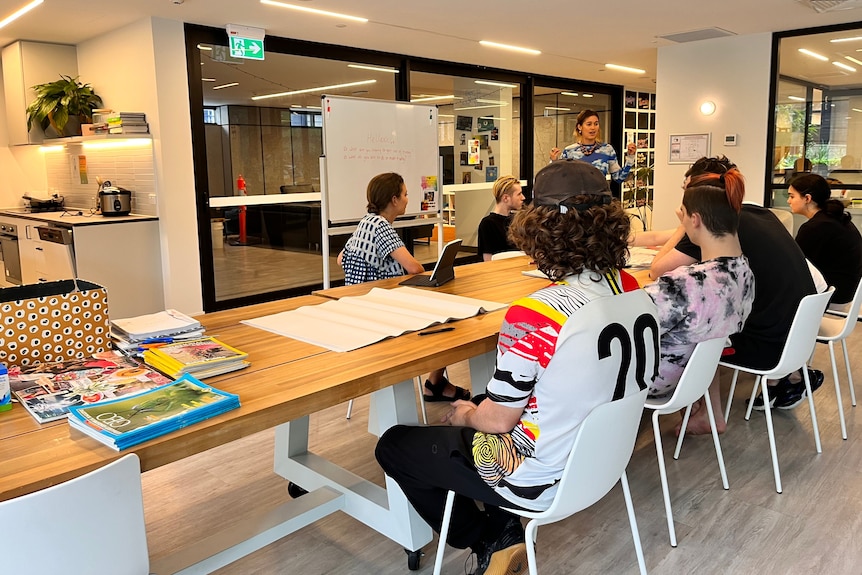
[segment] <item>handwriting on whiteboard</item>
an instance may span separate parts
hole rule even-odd
[[[364,162],[373,161],[383,161],[401,163],[409,162],[413,157],[414,151],[395,147],[379,146],[343,146],[343,160]]]

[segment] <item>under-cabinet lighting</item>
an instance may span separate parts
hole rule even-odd
[[[532,55],[540,55],[541,51],[533,49],[511,45],[494,42],[490,41],[483,40],[479,42],[483,46],[514,51],[520,52]]]
[[[0,29],[19,18],[31,10],[43,3],[44,0],[34,0],[12,14],[3,19],[0,23]]]
[[[605,67],[613,70],[625,72],[639,74],[643,74],[647,72],[642,69],[614,64],[610,63],[606,63]]]
[[[213,86],[212,90],[217,90],[235,86],[239,85],[239,83],[237,82],[233,82],[229,83],[217,86]]]
[[[261,3],[268,5],[299,11],[326,16],[350,20],[365,23],[369,22],[367,18],[348,15],[317,9],[289,4],[272,0],[260,0]]]
[[[255,96],[250,99],[255,100],[259,100],[271,98],[295,95],[307,93],[320,92],[324,92],[328,90],[332,90],[376,83],[377,80],[373,79],[371,80],[367,80],[342,84],[318,87],[306,89],[270,94]]]
[[[104,149],[130,147],[143,147],[152,145],[152,140],[143,138],[128,138],[130,139],[107,140],[87,142],[83,142],[82,145],[84,149]]]
[[[856,72],[856,68],[853,67],[838,61],[834,61],[831,63],[837,67],[838,67],[851,72]]]
[[[513,84],[498,82],[479,80],[475,80],[474,83],[482,85],[486,85],[491,86],[509,88],[517,88],[518,86],[517,84]]]
[[[797,49],[801,53],[820,60],[823,61],[828,61],[829,59],[825,56],[804,48]]]
[[[386,67],[381,67],[365,65],[351,64],[346,65],[351,68],[358,69],[391,73],[397,74],[399,71],[398,69]]]
[[[38,147],[41,153],[48,153],[53,152],[62,151],[66,148],[62,145],[46,145]]]

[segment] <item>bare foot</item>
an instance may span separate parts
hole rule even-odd
[[[700,435],[711,434],[711,429],[707,410],[704,407],[704,400],[702,399],[692,405],[692,412],[686,428],[686,434],[693,435]],[[719,434],[723,434],[726,430],[726,423],[721,413],[716,413],[716,427]],[[681,432],[682,422],[681,420],[675,428],[675,435],[678,437]]]

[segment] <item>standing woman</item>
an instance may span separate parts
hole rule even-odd
[[[609,143],[602,143],[598,113],[592,110],[585,109],[577,117],[574,135],[576,142],[562,150],[555,147],[550,150],[550,160],[567,159],[573,159],[586,162],[597,168],[605,175],[610,175],[613,180],[618,183],[625,181],[635,163],[636,144],[630,142],[627,146],[625,164],[621,167],[618,161],[616,151]]]
[[[796,240],[806,257],[824,276],[828,284],[836,288],[830,304],[830,309],[842,310],[847,308],[862,277],[862,236],[857,228],[851,221],[851,215],[845,211],[843,203],[839,200],[830,199],[831,191],[825,179],[818,174],[807,173],[796,176],[791,180],[788,195],[788,203],[794,213],[806,216],[809,220],[802,224],[797,232]]]
[[[395,173],[383,173],[372,178],[367,187],[367,213],[360,222],[336,260],[345,271],[345,285],[349,285],[424,272],[424,267],[407,249],[392,225],[396,218],[405,213],[408,202],[408,193],[402,176]],[[430,373],[429,379],[425,381],[425,401],[452,401],[470,398],[470,392],[449,382],[442,368]]]

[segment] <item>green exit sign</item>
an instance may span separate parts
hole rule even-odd
[[[264,60],[264,56],[263,39],[258,39],[230,36],[230,55],[235,58],[241,58],[259,60]]]

